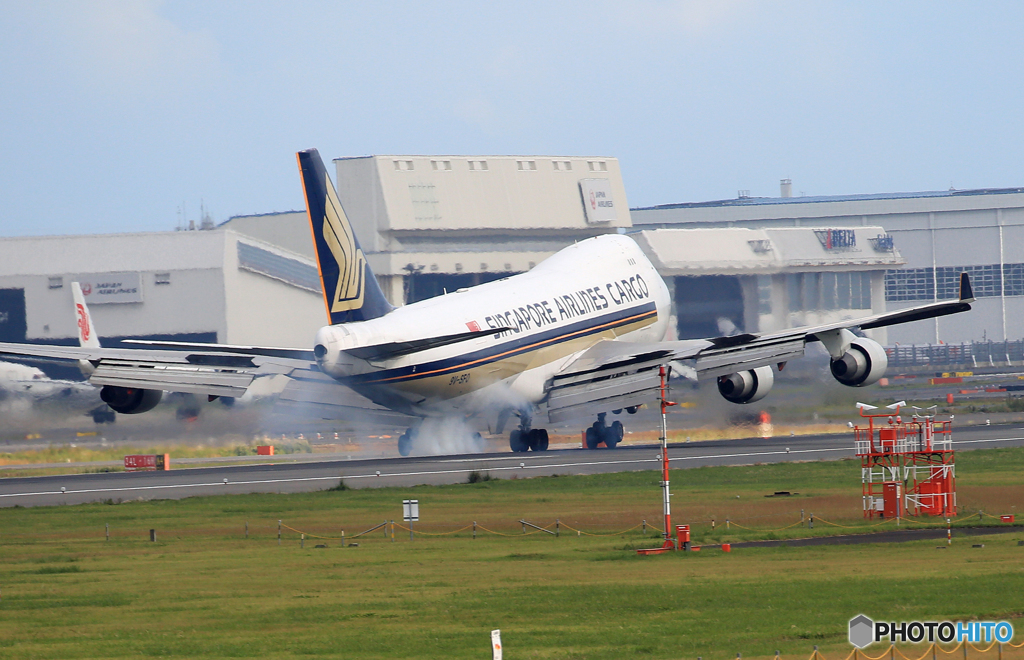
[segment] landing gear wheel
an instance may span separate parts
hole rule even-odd
[[[526,434],[526,442],[530,450],[535,452],[540,451],[546,451],[548,447],[548,435],[546,429],[533,429]]]
[[[523,437],[523,433],[519,429],[511,431],[510,436],[510,447],[513,452],[520,453],[528,451],[529,447],[527,439]]]
[[[410,455],[412,448],[412,438],[410,432],[407,431],[399,437],[398,444],[398,451],[402,457]]]
[[[611,449],[615,449],[618,443],[621,442],[624,436],[624,427],[620,421],[616,420],[612,424],[611,426],[606,428],[604,440],[607,448]]]
[[[588,427],[585,432],[586,445],[588,449],[596,449],[600,441],[600,437],[594,427]]]

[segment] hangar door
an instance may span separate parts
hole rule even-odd
[[[26,307],[24,289],[0,289],[0,342],[16,342],[25,343],[27,334]]]
[[[681,276],[675,278],[675,296],[678,339],[708,338],[730,334],[734,331],[743,332],[744,304],[739,276],[719,275],[707,275],[703,276]]]

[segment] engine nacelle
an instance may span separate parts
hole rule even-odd
[[[867,338],[860,337],[851,341],[849,350],[841,357],[837,359],[833,358],[830,365],[831,373],[837,381],[844,385],[852,387],[860,387],[874,384],[883,376],[887,368],[887,357],[884,349],[879,343]]]
[[[112,409],[118,413],[125,414],[135,414],[142,413],[152,410],[160,401],[162,397],[162,390],[150,390],[107,385],[102,388],[100,394],[101,399]]]
[[[751,403],[763,399],[770,391],[774,383],[774,376],[771,366],[764,366],[749,370],[726,375],[718,378],[718,389],[722,396],[728,401],[739,404]]]

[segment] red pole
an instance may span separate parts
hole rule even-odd
[[[660,382],[660,394],[662,425],[661,442],[661,449],[663,473],[663,503],[665,531],[665,543],[671,543],[672,535],[670,499],[669,466],[669,459],[667,449],[667,408],[676,404],[667,400],[666,389],[666,368],[662,364],[659,368]]]

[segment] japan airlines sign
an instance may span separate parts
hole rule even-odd
[[[111,273],[99,273],[80,275],[75,278],[80,284],[83,295],[88,305],[112,303],[138,303],[143,302],[142,278],[140,272],[115,272]]]
[[[583,179],[579,181],[580,190],[584,206],[586,221],[589,224],[602,223],[612,221],[617,218],[617,212],[612,197],[610,179]]]

